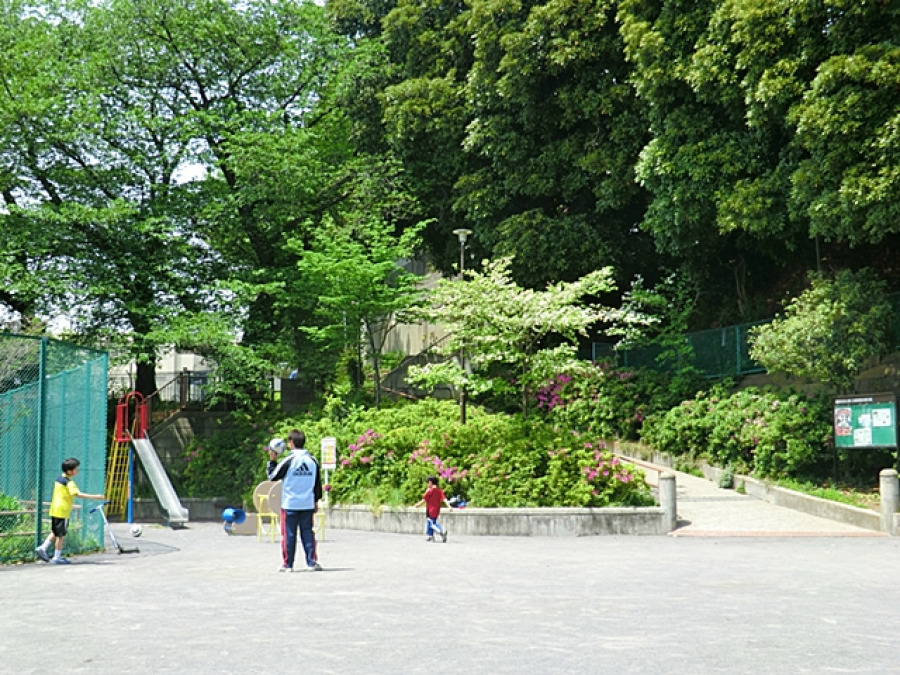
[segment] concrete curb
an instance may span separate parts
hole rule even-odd
[[[734,485],[748,495],[765,502],[840,523],[878,532],[882,531],[881,514],[875,511],[800,493],[786,488],[776,486],[755,478],[736,474],[733,479]],[[629,447],[628,452],[621,451],[616,444],[612,444],[616,454],[624,457],[628,461],[642,460],[654,465],[657,470],[671,469],[675,464],[672,457],[647,448],[646,453],[635,447]],[[705,478],[715,484],[719,483],[725,473],[724,469],[701,463],[698,467]],[[900,514],[894,514],[895,526],[900,525]]]
[[[878,512],[824,499],[768,484],[763,481],[745,476],[735,476],[735,486],[742,486],[746,494],[769,503],[845,524],[876,531],[881,531],[881,516]]]

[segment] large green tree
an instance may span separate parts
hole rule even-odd
[[[153,327],[179,313],[201,307],[208,302],[204,273],[214,257],[193,235],[189,219],[190,192],[177,183],[175,172],[190,140],[181,133],[181,120],[157,115],[151,99],[119,85],[101,31],[96,30],[95,7],[72,2],[46,6],[44,15],[10,2],[3,14],[6,24],[0,102],[3,118],[2,177],[4,248],[8,279],[5,294],[12,308],[25,314],[64,315],[78,335],[121,347],[138,362],[138,385],[146,394],[155,389],[153,371],[158,345],[147,338]]]
[[[340,40],[331,34],[320,7],[310,2],[233,2],[218,0],[80,3],[75,0],[48,5],[44,14],[13,4],[3,18],[16,30],[4,31],[3,92],[5,183],[0,191],[7,203],[4,228],[11,233],[3,260],[11,279],[19,269],[32,273],[7,288],[4,298],[29,311],[39,297],[44,313],[64,310],[81,336],[103,337],[125,346],[138,363],[138,388],[147,394],[155,388],[154,365],[159,346],[180,335],[193,335],[191,347],[224,358],[222,338],[203,346],[196,337],[224,327],[267,361],[289,360],[291,341],[278,345],[292,319],[275,315],[273,295],[297,256],[285,248],[286,233],[308,233],[325,210],[342,201],[332,186],[347,157],[339,114],[329,114],[322,104],[329,77],[338,65]],[[207,323],[211,309],[231,320]]]
[[[783,316],[752,330],[751,356],[769,370],[805,378],[824,384],[829,391],[836,393],[855,391],[854,379],[867,365],[872,358],[883,355],[889,347],[889,329],[895,317],[886,295],[884,282],[874,277],[869,269],[859,272],[841,271],[832,278],[814,274],[807,289],[788,302]]]
[[[466,97],[466,79],[471,66],[473,47],[467,21],[470,12],[464,3],[444,3],[437,0],[386,2],[378,0],[331,0],[327,10],[337,26],[354,39],[353,60],[342,74],[338,100],[351,121],[351,137],[356,147],[367,153],[388,154],[402,161],[410,188],[421,204],[428,221],[423,237],[435,266],[449,273],[458,257],[452,230],[468,226],[463,215],[453,208],[458,195],[454,185],[470,160],[463,146],[469,115]],[[469,249],[477,255],[487,250],[474,239]]]
[[[698,268],[706,286],[724,287],[730,277],[735,310],[719,319],[752,319],[767,310],[752,298],[773,298],[789,279],[802,280],[806,269],[827,264],[857,266],[870,255],[896,248],[891,149],[895,143],[896,37],[891,26],[898,10],[889,3],[736,0],[689,3],[671,0],[656,3],[622,0],[619,13],[627,58],[635,65],[634,83],[650,115],[652,138],[642,152],[636,173],[653,197],[643,225],[663,249],[706,265]],[[854,252],[846,247],[885,241],[880,250]]]
[[[626,276],[655,253],[638,227],[645,207],[645,195],[632,174],[638,152],[647,139],[647,123],[631,87],[612,2],[501,2],[482,0],[461,4],[402,0],[396,3],[334,0],[328,6],[341,27],[356,34],[366,67],[360,67],[352,85],[354,120],[367,144],[375,137],[405,163],[413,190],[432,221],[424,236],[435,265],[449,273],[458,259],[452,230],[462,226],[475,231],[467,246],[474,265],[484,256],[512,256],[515,278],[537,288],[552,280],[573,279],[595,268],[612,263]]]
[[[335,170],[346,158],[339,119],[333,122],[320,105],[330,77],[339,63],[340,41],[331,34],[320,7],[311,2],[291,1],[235,3],[226,0],[156,1],[112,0],[108,12],[113,22],[104,40],[114,49],[119,78],[129,89],[145,92],[157,102],[161,117],[181,120],[188,131],[189,165],[197,177],[191,183],[202,203],[192,216],[196,233],[219,255],[229,269],[219,283],[236,295],[245,311],[237,318],[243,345],[257,350],[273,362],[292,360],[291,324],[298,318],[281,316],[275,310],[275,295],[297,257],[285,247],[286,236],[308,236]]]
[[[648,118],[635,96],[612,1],[555,0],[551,2],[474,2],[468,24],[476,45],[473,65],[467,80],[470,119],[464,143],[467,151],[481,161],[459,177],[457,206],[495,255],[512,256],[515,278],[529,287],[541,287],[551,281],[576,279],[593,270],[612,264],[626,279],[655,256],[650,239],[638,230],[646,205],[646,195],[634,179],[634,166],[641,148],[648,140]]]
[[[365,357],[371,362],[374,373],[375,406],[379,406],[381,398],[381,354],[387,337],[416,302],[421,293],[417,285],[418,277],[398,265],[401,261],[411,259],[419,247],[419,228],[408,228],[401,236],[396,236],[393,227],[379,217],[362,218],[351,226],[327,222],[317,231],[311,248],[302,252],[298,267],[302,283],[314,287],[317,296],[313,311],[321,320],[321,326],[304,326],[303,331],[319,344],[352,350],[360,367]],[[357,384],[361,384],[362,377],[356,377]]]

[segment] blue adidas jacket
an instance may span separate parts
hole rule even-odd
[[[269,461],[267,467],[267,474],[269,479],[275,481],[282,480],[282,498],[281,508],[285,510],[314,510],[317,502],[322,498],[322,484],[318,464],[312,455],[305,449],[295,449],[279,462]]]

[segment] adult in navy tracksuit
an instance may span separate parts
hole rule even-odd
[[[275,481],[282,480],[282,490],[281,519],[283,564],[279,571],[292,571],[296,549],[298,528],[308,570],[317,571],[322,569],[317,560],[315,536],[313,530],[313,519],[318,507],[318,502],[322,497],[322,486],[318,463],[305,448],[306,437],[303,432],[295,429],[289,433],[288,440],[291,452],[278,463],[276,453],[269,449],[270,460],[267,467],[268,479]]]

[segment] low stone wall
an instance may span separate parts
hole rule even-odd
[[[472,507],[442,511],[441,521],[456,535],[537,536],[664,535],[675,529],[677,520],[675,473],[666,471],[658,475],[659,507],[581,508],[480,508]],[[328,527],[334,528],[409,534],[419,534],[425,530],[425,510],[407,507],[375,508],[365,505],[336,505],[325,508]],[[189,512],[189,521],[220,521],[223,509],[233,505],[221,498],[203,499],[184,498],[180,501]],[[134,519],[139,522],[165,522],[165,518],[155,499],[136,499],[134,503]]]
[[[440,520],[453,534],[464,535],[529,536],[661,535],[667,534],[671,529],[666,510],[661,507],[607,508],[468,508],[442,511]],[[386,508],[376,509],[363,505],[340,505],[327,508],[326,515],[328,526],[333,528],[411,534],[423,534],[425,527],[424,509],[400,508]]]
[[[870,530],[881,530],[881,514],[875,511],[799,493],[785,488],[778,487],[756,479],[745,476],[735,476],[735,484],[742,487],[746,494],[769,503],[838,522]]]

